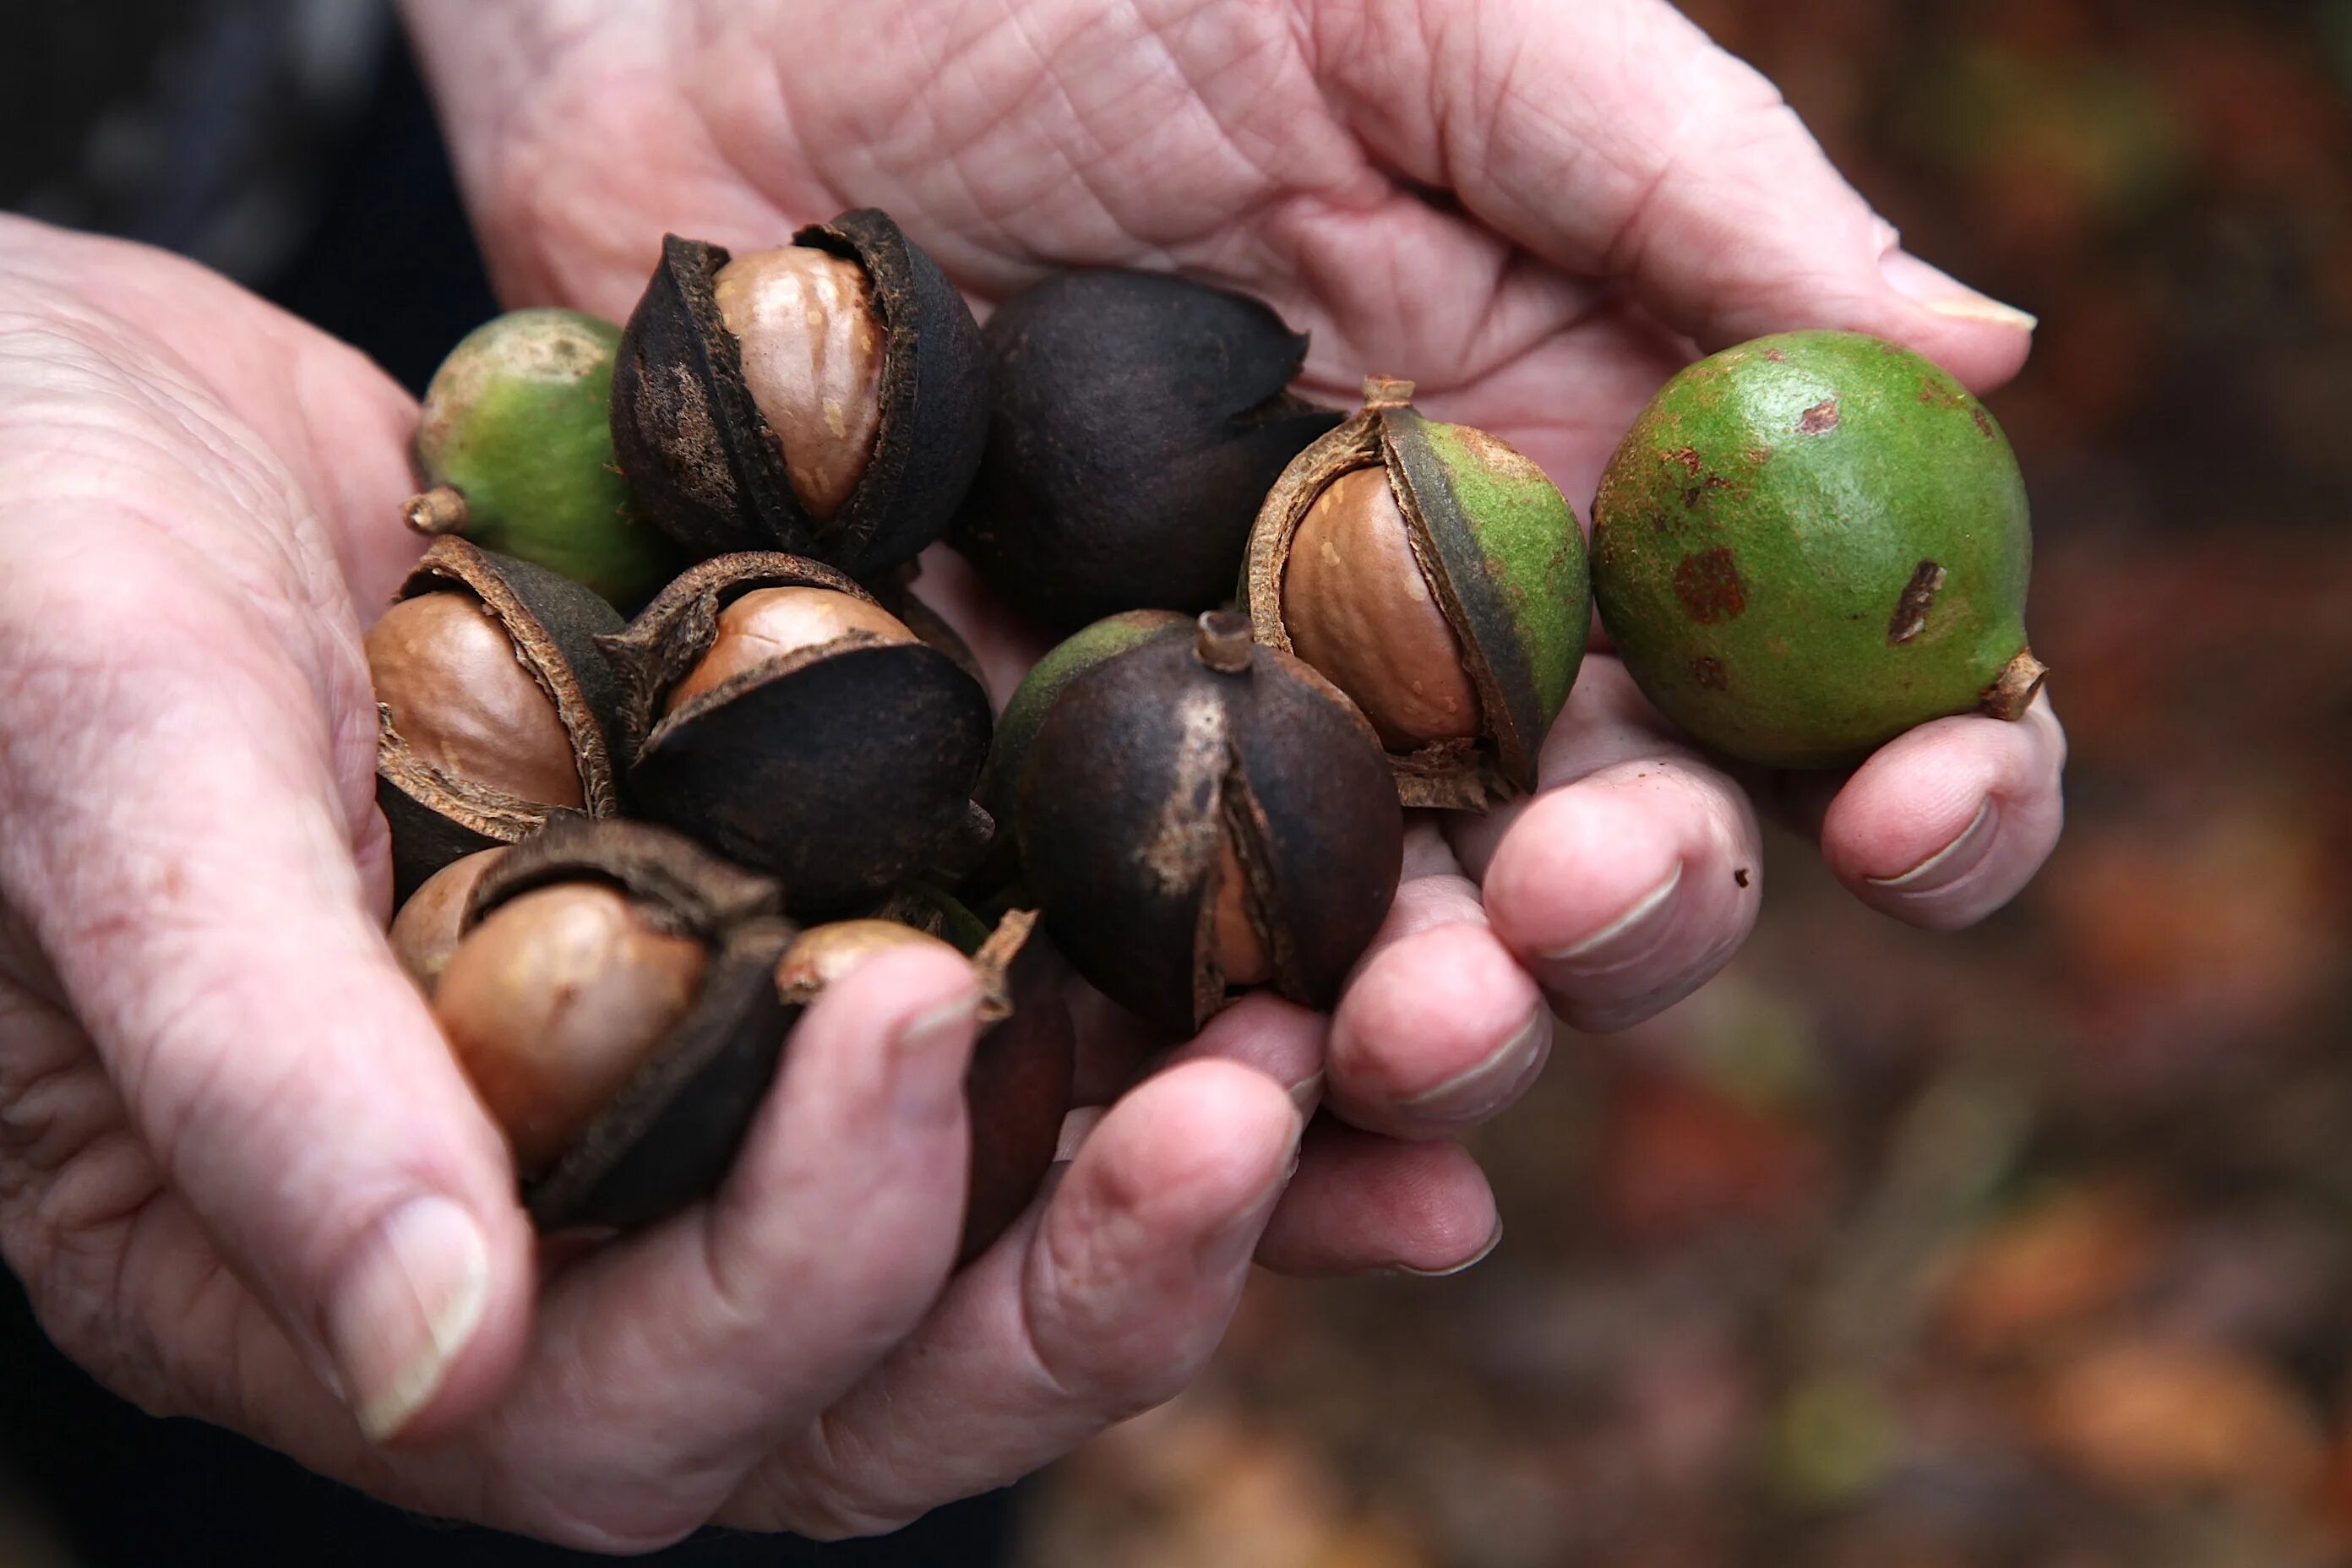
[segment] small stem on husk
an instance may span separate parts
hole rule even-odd
[[[2016,721],[2024,715],[2047,677],[2050,668],[2033,654],[2029,646],[2013,658],[1982,695],[1980,709],[1984,713],[2006,721]]]
[[[403,517],[409,529],[428,537],[461,533],[469,521],[469,510],[465,496],[457,489],[445,484],[410,498],[403,506]]]
[[[1254,643],[1250,619],[1235,612],[1213,611],[1201,615],[1194,655],[1204,667],[1223,674],[1242,674],[1250,668],[1250,655]]]
[[[1411,404],[1416,386],[1412,381],[1382,375],[1371,375],[1364,381],[1362,392],[1365,410],[1408,407]]]

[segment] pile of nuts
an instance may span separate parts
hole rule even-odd
[[[751,256],[673,237],[625,329],[550,310],[501,316],[458,345],[427,392],[409,521],[436,538],[366,641],[380,710],[379,798],[392,827],[399,900],[392,939],[513,1152],[527,1202],[542,1226],[628,1227],[669,1213],[721,1180],[804,1005],[861,957],[893,945],[943,944],[967,955],[986,1001],[974,1068],[967,1256],[1017,1217],[1046,1172],[1071,1093],[1074,1044],[1059,963],[1176,1037],[1254,988],[1327,1008],[1383,919],[1398,881],[1406,807],[1473,810],[1535,786],[1536,756],[1576,677],[1593,594],[1577,515],[1537,466],[1490,434],[1424,419],[1403,382],[1375,378],[1353,418],[1294,394],[1307,343],[1258,301],[1173,278],[1106,269],[1049,277],[1003,305],[983,331],[932,261],[882,213],[859,211]],[[944,537],[1012,607],[1065,637],[994,718],[972,654],[910,589],[916,553]]]

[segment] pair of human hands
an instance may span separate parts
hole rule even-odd
[[[1447,1270],[1481,1257],[1497,1233],[1493,1196],[1453,1137],[1508,1104],[1541,1068],[1553,1024],[1619,1027],[1688,993],[1737,950],[1759,908],[1758,805],[1796,820],[1859,898],[1915,924],[1963,925],[2012,896],[2055,841],[2063,742],[2045,702],[2020,723],[1948,719],[1898,740],[1846,780],[1737,775],[1677,739],[1597,651],[1545,751],[1539,794],[1486,819],[1414,826],[1393,913],[1331,1018],[1254,997],[1166,1055],[1090,1013],[1075,1155],[1024,1223],[950,1281],[974,995],[960,966],[919,954],[878,958],[813,1007],[735,1172],[711,1202],[586,1257],[543,1256],[518,1206],[506,1154],[383,941],[387,837],[372,801],[376,721],[358,637],[416,552],[397,523],[414,405],[362,358],[181,260],[0,219],[0,1243],[60,1346],[148,1408],[217,1420],[401,1505],[603,1548],[652,1547],[709,1521],[831,1535],[873,1531],[1020,1475],[1184,1385],[1214,1347],[1252,1259],[1291,1271]],[[1173,267],[1262,295],[1316,336],[1307,388],[1339,405],[1367,370],[1413,376],[1433,412],[1503,433],[1581,499],[1640,404],[1696,350],[1800,325],[1867,330],[1918,347],[1982,391],[2019,368],[2032,324],[1906,256],[1765,83],[1658,0],[877,0],[867,5],[415,0],[408,6],[488,255],[506,296],[625,315],[665,229],[753,247],[854,204],[888,208],[982,303],[1057,265]],[[923,586],[1007,679],[1035,647],[936,553]]]

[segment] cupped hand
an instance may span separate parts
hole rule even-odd
[[[668,229],[752,247],[854,204],[888,208],[983,308],[1049,268],[1103,263],[1174,269],[1261,294],[1315,333],[1308,387],[1344,405],[1366,372],[1412,377],[1431,412],[1498,431],[1539,461],[1580,507],[1642,403],[1696,353],[1777,330],[1860,329],[1915,346],[1983,392],[2021,367],[2033,323],[1917,260],[1836,173],[1773,88],[1660,0],[872,0],[570,6],[407,0],[486,245],[507,294],[626,314]],[[1759,808],[1817,834],[1827,863],[1857,897],[1896,918],[1939,929],[1974,921],[2015,895],[2055,844],[2064,742],[2045,698],[2021,722],[1949,718],[1900,738],[1844,780],[1738,773],[1679,738],[1603,649],[1591,657],[1542,758],[1540,793],[1487,819],[1416,827],[1395,910],[1308,1062],[1261,1038],[1242,1046],[1331,1104],[1262,1256],[1294,1268],[1457,1267],[1493,1240],[1492,1196],[1447,1137],[1507,1105],[1540,1069],[1556,1016],[1588,1030],[1626,1026],[1691,992],[1740,946],[1762,899]],[[1002,620],[977,612],[965,624],[1010,660],[1025,646]]]
[[[382,937],[389,858],[372,791],[377,726],[359,635],[417,552],[396,521],[415,405],[366,361],[184,261],[0,216],[0,1248],[66,1352],[148,1409],[226,1424],[396,1504],[610,1550],[658,1546],[709,1521],[835,1535],[873,1531],[1034,1469],[1095,1429],[1175,1393],[1214,1345],[1291,1166],[1302,1115],[1280,1084],[1222,1057],[1300,1058],[1320,1043],[1314,1019],[1271,1003],[1244,1010],[1106,1113],[1044,1202],[951,1283],[967,1142],[962,1090],[978,1002],[969,967],[933,953],[877,957],[811,1008],[732,1173],[713,1199],[609,1247],[543,1256],[518,1204],[509,1160]]]

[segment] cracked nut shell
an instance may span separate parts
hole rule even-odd
[[[1117,612],[1150,606],[1196,613],[1229,597],[1252,521],[1269,486],[1300,450],[1341,418],[1291,394],[1308,343],[1257,300],[1165,275],[1104,269],[1051,276],[1007,300],[986,325],[992,387],[987,453],[950,538],[1002,598],[1050,630],[1062,635]]]
[[[621,629],[619,615],[592,591],[548,570],[446,537],[427,550],[367,639],[367,652],[380,712],[377,799],[391,828],[396,901],[404,901],[439,868],[474,851],[526,838],[565,812],[602,817],[616,814],[621,801],[607,739],[618,708],[619,684],[596,648],[596,637]]]
[[[1362,413],[1303,452],[1268,494],[1249,542],[1243,595],[1258,639],[1313,665],[1361,708],[1381,735],[1407,806],[1482,809],[1494,798],[1533,789],[1539,746],[1573,686],[1592,614],[1584,539],[1572,508],[1537,466],[1500,439],[1474,428],[1429,421],[1410,406],[1411,384],[1373,377]]]
[[[624,632],[599,640],[625,685],[621,727],[632,797],[645,814],[688,832],[733,858],[780,876],[794,911],[829,914],[857,909],[905,879],[935,868],[959,873],[985,849],[992,825],[970,798],[988,747],[992,719],[985,689],[950,655],[918,639],[845,575],[810,560],[756,552],[715,559],[683,574]]]
[[[755,550],[788,551],[865,577],[910,559],[942,532],[971,482],[986,437],[986,366],[979,330],[960,293],[885,213],[862,209],[796,233],[792,247],[735,258],[721,247],[673,236],[624,332],[613,384],[611,431],[621,470],[653,521],[698,557]]]
[[[568,821],[505,853],[475,887],[433,1003],[463,1064],[516,1146],[527,1206],[542,1228],[636,1226],[709,1193],[724,1174],[771,1081],[796,1009],[777,994],[774,966],[798,932],[777,914],[777,885],[715,858],[677,834],[639,823]]]
[[[1243,616],[1212,612],[1191,638],[1151,637],[1071,679],[1032,739],[1018,785],[1015,817],[1024,873],[1058,945],[1088,982],[1171,1034],[1189,1035],[1247,985],[1265,984],[1302,1005],[1327,1008],[1388,910],[1402,866],[1402,808],[1379,742],[1359,711],[1321,677],[1288,655],[1254,644]]]

